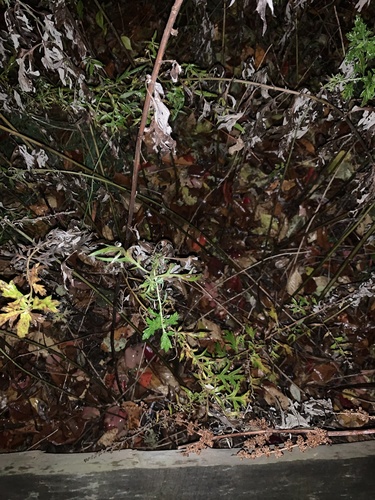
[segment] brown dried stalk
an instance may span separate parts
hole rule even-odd
[[[174,23],[183,2],[183,0],[176,0],[171,10],[169,18],[166,26],[163,35],[155,62],[150,83],[148,84],[141,121],[137,137],[136,145],[133,168],[132,185],[130,198],[126,236],[125,240],[127,246],[129,243],[131,226],[133,219],[136,194],[137,194],[138,176],[140,167],[141,149],[144,136],[144,132],[146,124],[152,96],[154,91],[154,87],[160,70],[161,65],[168,41],[172,31]]]
[[[375,429],[350,429],[335,431],[328,431],[319,428],[279,429],[262,429],[219,435],[215,436],[207,430],[205,434],[201,431],[196,432],[201,435],[199,441],[177,447],[185,455],[192,453],[200,454],[203,449],[212,448],[215,441],[226,439],[242,437],[250,437],[244,446],[255,447],[253,451],[242,450],[237,454],[241,458],[256,458],[260,456],[274,454],[279,457],[283,451],[297,447],[302,451],[308,448],[313,448],[322,444],[326,444],[331,443],[329,437],[361,435],[371,435],[375,434]],[[288,441],[284,444],[285,449],[281,449],[271,450],[267,444],[268,437],[272,434],[282,434],[297,435],[297,443],[294,444]]]
[[[275,429],[257,430],[234,433],[229,434],[217,435],[212,438],[214,441],[226,438],[242,437],[258,435],[265,434],[308,434],[316,432],[318,428],[301,428],[299,429]],[[346,429],[348,430],[330,431],[325,431],[328,437],[340,436],[359,435],[366,435],[375,434],[375,429]]]

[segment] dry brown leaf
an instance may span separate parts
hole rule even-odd
[[[300,286],[302,283],[302,277],[298,269],[295,269],[291,274],[288,279],[286,287],[286,292],[287,290],[288,294],[293,295]]]
[[[202,331],[207,332],[206,335],[206,339],[211,341],[220,343],[223,347],[224,343],[223,336],[221,327],[217,324],[211,321],[206,318],[202,318],[197,324],[198,331]]]
[[[315,148],[314,146],[308,139],[304,138],[300,138],[299,141],[299,143],[303,145],[307,152],[311,154],[315,154]]]
[[[163,384],[167,386],[175,392],[179,392],[180,388],[180,386],[178,382],[171,371],[172,370],[169,370],[167,366],[161,364],[159,365],[155,365],[157,374]]]
[[[108,225],[104,225],[102,229],[102,235],[105,239],[109,241],[113,241],[114,240],[114,236],[112,231],[110,227]]]
[[[294,187],[295,187],[296,183],[297,182],[293,179],[291,180],[284,180],[282,183],[281,187],[283,192],[287,192],[288,191]]]
[[[264,390],[263,396],[268,405],[276,407],[277,409],[280,405],[283,410],[288,410],[290,402],[289,398],[282,393],[275,385],[268,383],[264,383],[262,386]]]
[[[29,209],[37,216],[44,216],[48,214],[49,212],[49,208],[46,203],[42,202],[41,202],[29,206]]]
[[[338,372],[338,368],[336,364],[332,362],[326,363],[315,364],[309,376],[309,383],[314,383],[323,386],[330,382],[337,373]]]
[[[131,401],[127,401],[123,403],[122,403],[121,407],[126,411],[128,417],[127,422],[129,431],[130,430],[135,430],[139,428],[140,424],[140,420],[143,412],[142,408],[135,403]]]
[[[316,285],[316,294],[318,294],[319,295],[326,287],[329,282],[329,278],[325,276],[316,276],[318,277],[314,277],[313,279]]]
[[[256,45],[254,61],[255,65],[255,67],[257,70],[264,61],[266,53],[264,49],[259,45]]]
[[[31,286],[32,286],[39,281],[40,281],[40,279],[38,275],[39,272],[42,268],[38,262],[29,272],[28,275],[28,281],[30,285]]]
[[[56,341],[49,336],[38,330],[33,330],[29,332],[28,338],[39,344],[38,346],[28,342],[28,349],[30,353],[35,353],[43,357],[43,358],[47,358],[52,352],[47,348],[51,348],[54,352],[62,354],[61,353],[60,347],[56,345]]]
[[[112,445],[115,441],[118,435],[118,430],[116,427],[105,432],[98,441],[97,444],[102,447],[106,448]]]
[[[337,420],[340,425],[345,428],[357,428],[365,426],[369,421],[369,416],[366,412],[358,410],[359,411],[345,411],[335,414]]]

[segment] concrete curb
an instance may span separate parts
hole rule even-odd
[[[256,460],[240,460],[236,455],[236,450],[205,450],[199,455],[192,454],[187,457],[178,451],[161,451],[147,452],[127,450],[97,454],[46,454],[42,452],[29,452],[0,455],[0,500],[42,500],[151,499],[229,499],[246,498],[267,500],[340,499],[370,500],[375,494],[375,440],[364,442],[321,447],[304,452],[294,451],[279,459],[262,457]]]

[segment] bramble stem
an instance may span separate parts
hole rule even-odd
[[[131,195],[130,196],[129,209],[125,241],[128,246],[130,239],[130,232],[133,219],[135,202],[137,191],[139,169],[140,169],[141,148],[144,136],[144,131],[146,126],[148,114],[156,80],[158,76],[163,58],[169,38],[171,34],[175,20],[181,7],[183,0],[176,0],[171,10],[169,18],[166,26],[163,35],[155,62],[150,82],[148,85],[142,115],[141,121],[137,137],[133,168]]]

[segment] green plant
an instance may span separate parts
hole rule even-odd
[[[249,397],[249,392],[241,393],[241,386],[245,381],[245,376],[242,366],[235,369],[232,366],[232,362],[228,357],[216,358],[210,355],[206,349],[202,354],[193,354],[192,358],[193,364],[198,370],[196,375],[206,396],[219,405],[225,413],[230,406],[235,413],[241,410],[247,404]]]
[[[339,86],[342,90],[343,99],[350,99],[358,93],[362,100],[362,106],[375,97],[375,70],[371,67],[375,58],[375,35],[366,25],[361,18],[357,15],[353,30],[346,35],[349,41],[349,47],[342,66],[342,70],[344,74],[339,74],[332,77],[328,85],[328,89],[332,90]]]
[[[155,31],[150,41],[146,42],[145,54],[150,58],[151,62],[156,59],[159,48],[159,44],[156,40],[157,36],[157,31]]]
[[[341,356],[347,358],[350,354],[350,343],[346,335],[339,335],[335,336],[330,332],[329,331],[327,335],[332,338],[332,344],[330,344],[330,348],[335,355],[337,356]]]
[[[95,17],[95,20],[97,24],[102,30],[104,37],[107,33],[108,29],[108,25],[105,21],[104,11],[101,8],[97,13]]]
[[[200,352],[199,348],[191,346],[186,337],[181,334],[177,336],[181,351],[180,358],[190,360],[193,368],[193,372],[201,388],[201,392],[185,391],[191,403],[197,402],[206,405],[214,403],[219,406],[224,414],[236,415],[248,404],[253,387],[260,384],[260,378],[253,375],[257,373],[262,374],[262,378],[272,381],[274,380],[274,374],[265,361],[265,344],[256,338],[256,330],[246,325],[244,333],[235,333],[229,330],[222,331],[222,341],[215,343],[213,353],[207,348]]]
[[[166,96],[171,106],[171,117],[172,121],[176,118],[179,113],[183,108],[185,103],[185,95],[183,90],[182,87],[177,86],[173,86],[167,93]]]
[[[12,280],[8,284],[4,281],[0,280],[0,289],[3,297],[7,299],[11,299],[11,301],[1,308],[0,319],[0,327],[8,322],[11,329],[16,322],[16,332],[19,337],[23,338],[28,334],[31,323],[43,322],[44,318],[38,311],[45,313],[57,313],[59,302],[50,296],[42,298],[46,293],[45,287],[39,283],[40,279],[38,275],[40,268],[38,263],[27,273],[27,280],[30,287],[30,292],[25,294],[19,290]]]
[[[141,282],[136,288],[135,292],[143,307],[144,319],[146,326],[143,332],[143,340],[147,340],[159,331],[161,332],[160,344],[162,349],[166,351],[173,347],[171,340],[176,334],[176,327],[179,322],[179,313],[173,310],[173,299],[169,294],[167,290],[168,285],[172,285],[177,282],[192,282],[198,280],[199,276],[195,271],[191,258],[175,258],[164,254],[162,249],[153,251],[146,244],[134,246],[126,250],[122,247],[114,246],[108,246],[92,253],[91,256],[111,264],[120,263],[128,264],[131,271],[135,272],[137,276],[141,278]]]
[[[313,306],[317,305],[317,299],[313,296],[309,296],[307,297],[298,295],[291,298],[291,303],[287,306],[293,315],[293,321],[287,328],[287,342],[288,348],[296,342],[300,337],[305,336],[310,336],[311,332],[309,327],[306,324],[306,318],[312,316],[312,310]]]
[[[290,308],[291,310],[294,315],[298,315],[303,317],[307,316],[312,306],[316,305],[318,303],[317,302],[316,298],[312,296],[313,297],[297,296],[299,297],[294,297],[291,299],[291,303]]]
[[[116,246],[107,246],[92,253],[91,256],[113,265],[125,264],[138,284],[134,286],[134,291],[142,307],[145,325],[142,338],[146,340],[160,333],[160,347],[166,351],[173,347],[172,339],[176,348],[180,349],[180,360],[191,361],[193,372],[199,383],[201,391],[193,392],[186,389],[186,394],[190,403],[206,404],[215,403],[225,412],[237,413],[247,405],[249,398],[248,382],[245,368],[247,359],[252,367],[261,371],[266,377],[272,374],[263,359],[260,352],[264,346],[258,343],[255,330],[247,327],[244,334],[235,334],[230,331],[224,331],[222,341],[214,342],[212,351],[206,348],[202,350],[194,340],[205,337],[205,332],[186,332],[179,327],[180,317],[174,302],[170,287],[179,282],[193,282],[199,278],[194,269],[191,260],[171,257],[161,247],[144,244],[140,244],[126,249]]]
[[[174,327],[178,324],[179,320],[179,314],[176,312],[168,316],[164,316],[162,308],[156,312],[150,308],[147,309],[149,315],[145,319],[147,326],[143,332],[142,340],[146,340],[155,335],[156,331],[161,331],[161,339],[160,344],[162,349],[166,351],[172,347],[170,336],[173,336],[175,332]]]

